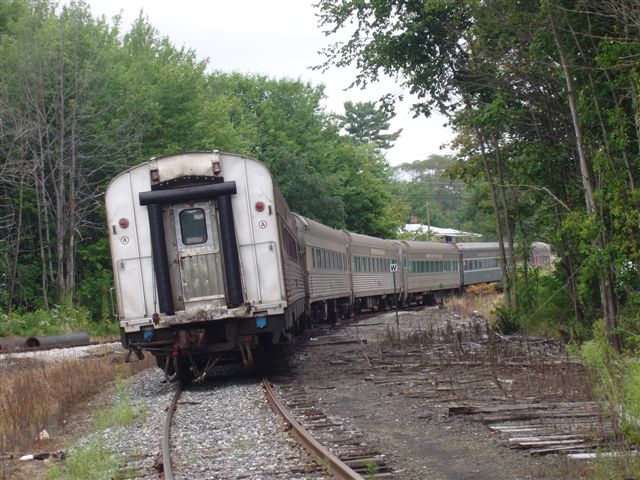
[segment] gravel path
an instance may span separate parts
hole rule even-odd
[[[72,347],[63,347],[50,349],[9,353],[4,353],[0,354],[0,361],[6,361],[30,359],[52,362],[68,359],[74,359],[97,355],[106,355],[112,353],[126,353],[120,342],[113,342],[111,343]]]
[[[171,440],[174,474],[177,479],[310,479],[327,478],[317,473],[308,473],[312,462],[303,450],[284,432],[278,420],[269,408],[258,380],[247,378],[222,378],[209,380],[203,385],[193,385],[183,392],[176,411],[171,432]],[[159,457],[165,411],[175,390],[175,384],[163,383],[163,372],[154,369],[140,377],[129,388],[132,402],[146,410],[146,414],[130,425],[110,428],[96,434],[117,457],[120,471],[126,473],[126,478],[147,479],[159,479],[156,463]],[[85,445],[92,437],[83,438],[80,443]]]
[[[310,461],[293,440],[282,433],[282,428],[270,410],[259,382],[253,378],[211,381],[203,386],[194,386],[182,394],[174,419],[172,434],[174,473],[176,478],[221,479],[283,479],[324,478],[308,472]]]

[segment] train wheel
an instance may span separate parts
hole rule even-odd
[[[191,364],[189,358],[181,357],[174,357],[174,367],[177,380],[184,385],[187,385],[191,383],[193,379],[193,374],[191,370]]]

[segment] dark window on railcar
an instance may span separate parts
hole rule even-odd
[[[206,219],[204,210],[200,208],[196,208],[192,209],[182,210],[179,215],[182,243],[185,245],[194,245],[206,243],[208,238],[206,224]]]

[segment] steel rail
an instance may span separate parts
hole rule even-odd
[[[165,480],[174,480],[170,452],[170,433],[173,416],[178,400],[182,392],[183,388],[182,384],[179,383],[167,411],[165,418],[163,435],[162,446],[162,457],[164,477]]]
[[[364,480],[363,477],[353,470],[311,436],[291,415],[278,399],[267,378],[263,378],[262,383],[268,401],[272,409],[284,419],[287,424],[291,427],[294,435],[301,445],[318,460],[320,466],[325,467],[334,478],[338,480]]]

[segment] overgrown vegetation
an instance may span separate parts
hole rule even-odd
[[[93,358],[69,359],[45,363],[28,363],[17,368],[0,371],[3,386],[0,390],[0,404],[2,411],[0,418],[0,451],[13,451],[30,444],[42,429],[55,427],[55,422],[67,415],[77,407],[79,401],[103,390],[105,385],[117,378],[123,378],[154,364],[152,359],[126,364],[107,356]],[[140,411],[140,407],[126,404],[126,395],[123,407],[118,409],[119,412]],[[119,417],[121,413],[105,417],[105,421]],[[130,419],[130,414],[126,413],[121,416]]]
[[[65,479],[76,480],[93,479],[97,480],[117,478],[122,474],[121,467],[118,463],[115,456],[99,437],[93,437],[86,443],[81,443],[71,448],[64,460],[64,465],[60,467],[53,465],[49,468],[47,479],[52,480]],[[147,412],[147,405],[133,403],[129,393],[129,380],[119,376],[116,380],[116,400],[114,404],[104,409],[98,409],[93,412],[95,428],[99,432],[108,428],[128,425],[137,420],[143,420]]]
[[[508,247],[501,254],[502,265],[510,265],[503,274],[504,303],[499,313],[506,328],[534,327],[536,307],[554,315],[545,320],[546,326],[569,338],[585,338],[596,320],[604,318],[609,340],[619,352],[627,339],[619,329],[622,312],[629,307],[630,294],[640,287],[640,238],[637,234],[640,206],[639,178],[640,158],[639,82],[640,12],[637,2],[618,0],[577,2],[561,0],[511,2],[502,0],[461,2],[428,1],[415,3],[390,0],[367,2],[323,0],[317,4],[322,25],[328,34],[341,33],[325,50],[326,61],[322,67],[352,65],[358,69],[356,84],[365,85],[383,73],[397,76],[417,97],[415,113],[428,115],[435,111],[447,116],[456,133],[456,160],[443,171],[464,184],[441,184],[442,161],[416,162],[402,166],[404,172],[425,180],[409,187],[424,194],[411,207],[424,218],[427,202],[436,219],[441,213],[431,201],[431,195],[459,200],[461,193],[468,195],[474,208],[488,213],[497,242]],[[555,246],[558,257],[556,277],[542,281],[538,293],[554,293],[555,299],[546,304],[526,296],[531,289],[531,270],[516,268],[527,261],[526,245],[539,238]],[[569,306],[566,312],[556,307]]]
[[[47,473],[47,480],[109,480],[117,477],[118,468],[118,464],[114,455],[100,440],[94,439],[85,444],[77,447],[70,450],[66,458],[64,467],[59,468],[55,465],[51,466]]]
[[[331,226],[390,238],[405,220],[405,207],[393,200],[390,190],[391,174],[383,152],[398,135],[385,132],[393,115],[374,102],[347,105],[343,116],[323,111],[323,88],[299,81],[219,72],[190,49],[176,47],[141,16],[128,29],[92,15],[84,2],[69,2],[57,10],[49,0],[10,0],[0,2],[0,164],[0,310],[9,316],[1,334],[57,332],[54,322],[44,314],[62,304],[82,309],[93,323],[109,324],[111,307],[109,297],[112,278],[108,244],[104,229],[103,191],[114,174],[155,156],[181,151],[224,150],[254,157],[266,162],[292,209]]]
[[[96,410],[93,415],[96,429],[99,431],[115,426],[124,426],[132,423],[137,419],[144,419],[148,410],[148,405],[141,403],[133,403],[129,393],[129,381],[119,376],[116,381],[116,388],[117,400],[113,405],[107,408]]]
[[[92,321],[88,310],[82,306],[73,307],[56,306],[48,310],[39,309],[33,312],[26,312],[21,314],[16,312],[7,313],[0,313],[0,337],[9,336],[22,336],[55,335],[83,331],[94,337],[106,338],[118,336],[119,332],[117,323],[113,318],[99,322]]]
[[[612,422],[616,436],[610,440],[610,450],[617,453],[613,455],[604,453],[598,457],[594,465],[594,479],[617,479],[638,478],[640,474],[640,461],[636,456],[623,453],[640,444],[640,361],[636,355],[624,355],[617,352],[611,347],[603,322],[597,322],[594,329],[594,337],[576,348],[593,378],[596,393],[601,403],[606,420]]]

